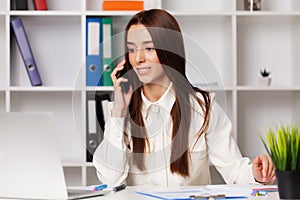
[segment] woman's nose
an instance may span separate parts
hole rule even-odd
[[[138,49],[136,52],[136,61],[137,63],[141,63],[145,62],[146,58],[145,59],[145,54],[144,49]]]

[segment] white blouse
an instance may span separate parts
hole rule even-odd
[[[189,177],[183,177],[170,171],[170,164],[172,129],[172,121],[170,113],[175,100],[175,96],[172,87],[172,82],[166,91],[160,99],[155,102],[151,102],[142,94],[143,105],[142,108],[142,114],[149,139],[150,147],[145,151],[144,160],[147,171],[141,171],[133,164],[132,155],[132,144],[130,130],[130,123],[124,128],[126,118],[121,118],[109,117],[105,127],[104,138],[95,152],[94,156],[93,163],[97,170],[97,174],[100,181],[112,185],[120,184],[125,182],[128,185],[161,185],[165,186],[178,185],[206,185],[211,183],[211,178],[209,168],[209,163],[213,164],[222,176],[226,183],[231,184],[255,183],[249,158],[242,157],[237,145],[232,136],[232,126],[230,121],[220,106],[213,100],[212,105],[209,127],[207,133],[200,136],[199,140],[197,140],[197,134],[203,122],[202,108],[194,98],[190,98],[191,104],[193,108],[189,133],[189,150],[190,154],[189,165]],[[109,105],[109,112],[113,107],[113,101]],[[128,136],[123,135],[124,130]]]

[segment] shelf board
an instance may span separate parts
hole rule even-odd
[[[231,16],[232,14],[232,12],[191,12],[183,11],[185,12],[175,11],[167,11],[169,12],[173,15],[178,16]],[[87,11],[84,13],[88,16],[126,16],[132,16],[139,12],[137,11]]]
[[[86,86],[86,91],[106,91],[113,92],[113,86],[104,86],[94,87],[88,86],[87,88]],[[227,87],[223,88],[217,87],[209,87],[208,90],[213,91],[230,91],[234,90],[234,87]],[[203,89],[207,89],[206,87],[200,86],[196,84],[193,86],[198,87]]]
[[[62,163],[63,167],[81,167],[85,164],[84,163],[80,162],[75,162],[63,161]]]
[[[94,166],[92,162],[75,162],[63,161],[62,163],[63,167],[92,167]]]
[[[8,13],[12,16],[81,16],[83,12],[79,11],[53,11],[49,10],[45,11],[35,11],[31,10],[33,11],[11,11]]]
[[[78,91],[82,91],[79,89],[75,89],[72,87],[53,87],[43,86],[29,87],[31,86],[26,87],[20,86],[22,87],[18,86],[14,86],[9,88],[12,91],[38,91],[43,92],[48,91],[52,92],[51,91],[55,92],[58,91],[67,92]]]
[[[207,90],[211,92],[221,92],[222,91],[229,92],[234,90],[234,87],[226,87],[222,88],[218,87],[217,89],[217,87],[205,89],[207,88],[203,87],[205,88],[202,87],[198,87],[201,89]]]
[[[292,12],[284,11],[236,11],[236,15],[239,16],[300,16],[300,12],[296,11]]]
[[[265,87],[259,86],[239,86],[235,89],[237,89],[237,91],[300,91],[300,86],[263,86]]]
[[[170,12],[172,15],[177,16],[214,16],[229,17],[234,13],[230,12],[202,12],[204,11],[198,12],[193,12],[195,11],[190,12],[184,11],[185,12],[175,11],[167,11]]]
[[[103,86],[95,87],[87,86],[86,89],[86,91],[111,91],[112,93],[113,89],[114,91],[113,86]]]
[[[132,16],[139,12],[140,11],[87,11],[86,10],[85,15],[90,16]]]

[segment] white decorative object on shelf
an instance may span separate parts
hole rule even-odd
[[[270,86],[272,81],[271,77],[270,76],[271,72],[266,70],[266,68],[264,68],[264,69],[260,71],[261,76],[259,78],[259,85],[262,86]]]
[[[256,11],[254,10],[258,11],[256,10],[261,10],[261,0],[244,0],[244,4],[245,10]]]

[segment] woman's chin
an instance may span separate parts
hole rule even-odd
[[[144,77],[139,77],[140,82],[144,85],[146,85],[152,83],[152,80],[148,78]]]

